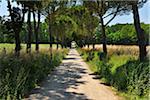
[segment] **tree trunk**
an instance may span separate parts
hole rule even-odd
[[[104,22],[102,16],[100,14],[99,18],[100,17],[101,26],[101,30],[103,38],[102,41],[103,47],[103,51],[106,55],[107,53],[107,47],[106,46],[107,42],[106,38],[105,29]]]
[[[49,16],[49,34],[50,46],[50,59],[52,59],[52,39],[51,26],[51,21],[50,23],[51,20]]]
[[[15,23],[15,19],[13,15],[13,9],[12,11],[10,0],[7,1],[8,4],[7,8],[8,6],[8,10],[10,14],[12,25],[15,35],[15,55],[18,56],[20,55],[20,48],[21,50],[20,41],[20,35],[19,34],[22,28],[23,23],[25,14],[25,12],[23,12],[23,16],[22,17],[20,16],[21,21],[16,21]],[[21,18],[22,18],[22,19],[21,20]]]
[[[90,48],[89,42],[87,45],[88,49]]]
[[[64,47],[62,42],[61,45],[62,50]]]
[[[34,25],[35,39],[35,45],[36,43],[35,49],[38,53],[39,49],[39,42],[38,37],[40,24],[40,10],[38,10],[38,18],[37,27],[36,24],[35,13],[33,12]]]
[[[39,44],[38,35],[40,31],[39,27],[40,29],[40,24],[41,14],[39,13],[41,13],[39,9],[38,12],[38,19],[37,30],[36,43],[36,50],[39,51]]]
[[[27,53],[31,53],[31,39],[32,31],[31,18],[31,9],[29,7],[28,18],[28,22],[27,20],[28,26],[28,35],[27,48]]]
[[[95,48],[95,44],[93,42],[93,51]]]
[[[64,40],[65,36],[63,32],[62,34],[62,48],[64,48],[64,43],[65,45]]]
[[[57,44],[56,48],[58,51],[59,47],[59,44],[57,39],[56,46]]]
[[[56,49],[58,50],[59,49],[59,45],[57,40],[57,45]]]
[[[58,41],[59,43],[58,38],[58,30],[56,33],[56,42],[57,46],[56,48],[58,51],[59,46]]]
[[[141,27],[140,24],[140,20],[139,15],[138,8],[136,3],[134,3],[133,5],[132,3],[133,16],[134,20],[134,24],[137,35],[139,48],[139,57],[140,61],[143,61],[146,57],[147,54],[146,49],[146,43],[145,38],[144,31]]]
[[[35,41],[35,49],[38,53],[37,44],[37,33],[36,26],[37,28],[36,23],[35,13],[33,9],[33,16],[34,28]]]
[[[20,55],[21,46],[20,45],[20,38],[19,31],[15,30],[15,46],[16,44],[15,49],[15,55],[18,56]]]

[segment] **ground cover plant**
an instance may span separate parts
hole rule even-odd
[[[79,50],[80,53],[90,66],[91,70],[92,70],[103,80],[105,84],[113,86],[120,91],[126,94],[131,94],[130,99],[146,98],[148,95],[148,77],[149,75],[148,70],[149,66],[148,63],[148,59],[150,48],[148,47],[149,43],[149,28],[150,22],[147,21],[145,17],[146,11],[145,4],[149,9],[148,0],[0,0],[0,10],[3,10],[4,12],[0,14],[0,84],[0,99],[21,99],[28,91],[36,86],[53,68],[59,64],[61,60],[67,52],[64,48],[70,48],[73,41],[79,47],[83,47],[83,49]],[[115,21],[114,18],[121,18],[118,16],[123,16],[125,15],[132,15],[125,18],[129,20],[122,19],[124,20]],[[143,8],[144,13],[140,10],[138,9]],[[86,44],[89,49],[85,48]],[[100,48],[97,48],[97,43]],[[93,49],[91,51],[91,44]]]
[[[48,74],[50,74],[53,69],[61,63],[61,61],[65,55],[66,55],[68,50],[66,49],[61,49],[53,51],[53,55],[52,60],[50,56],[50,51],[45,49],[41,49],[40,52],[33,52],[29,54],[25,53],[22,52],[20,56],[18,57],[15,56],[14,53],[10,52],[7,52],[5,55],[2,50],[0,54],[0,99],[11,100],[21,99],[24,96],[28,94],[31,89],[35,88]],[[11,47],[10,49],[12,49]]]
[[[138,59],[138,50],[136,53],[135,50],[131,52],[127,52],[126,50],[127,49],[122,46],[122,49],[120,46],[120,52],[117,51],[116,48],[111,47],[111,48],[107,50],[109,51],[107,56],[105,58],[100,48],[94,50],[85,48],[79,49],[78,50],[81,55],[83,58],[88,64],[91,70],[96,74],[97,74],[104,84],[107,85],[112,86],[119,91],[120,91],[120,95],[122,95],[127,99],[133,100],[137,100],[141,99],[148,100],[149,90],[149,63],[148,59],[143,62],[140,62]],[[89,58],[93,58],[91,59],[89,61]],[[93,53],[92,55],[89,53]]]

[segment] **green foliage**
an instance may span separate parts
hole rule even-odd
[[[10,32],[6,29],[5,30],[5,26],[4,25],[0,25],[0,31],[1,29],[0,36],[0,43],[13,43],[14,41],[14,34]],[[47,32],[48,26],[45,22],[41,23],[40,24],[40,29],[39,38],[39,42],[48,42],[49,40],[49,33]],[[28,39],[26,32],[27,34],[27,23],[25,23],[24,22],[23,27],[20,33],[20,38],[22,43],[26,43],[27,41],[27,37]],[[32,34],[32,38],[33,37],[31,41],[34,42],[35,42],[35,37],[34,39],[35,35],[36,34]],[[33,21],[32,24],[33,26]]]
[[[52,19],[52,24],[51,22],[52,28],[51,26],[52,30],[52,33],[54,34],[52,34],[55,39],[55,40],[60,41],[64,44],[62,45],[66,45],[72,42],[69,41],[72,41],[72,35],[75,30],[76,32],[77,26],[73,19],[70,17],[66,15],[60,15],[62,14],[58,15]]]
[[[92,15],[91,13],[86,7],[82,6],[78,5],[80,6],[70,7],[72,8],[68,9],[68,16],[72,16],[71,17],[75,22],[77,24],[77,28],[75,32],[74,30],[74,34],[72,35],[74,40],[75,40],[80,47],[81,47],[86,43],[93,43],[91,42],[95,39],[93,38],[94,36],[96,27],[98,26],[99,20],[96,16]]]
[[[114,33],[110,32],[108,36],[110,40],[111,38],[113,43],[114,40],[114,42],[119,43],[129,44],[132,43],[130,44],[134,43],[135,44],[137,42],[136,33],[134,28],[135,27],[127,24],[126,25],[122,25],[124,26],[119,30],[115,31]],[[114,26],[113,28],[115,28]]]
[[[118,90],[127,92],[129,95],[129,97],[135,100],[139,98],[139,97],[143,97],[148,99],[149,91],[149,66],[148,61],[142,62],[138,62],[140,61],[132,60],[134,61],[129,61],[116,69],[116,71],[113,75],[114,83],[111,85],[115,86]]]
[[[143,62],[141,62],[133,55],[123,55],[125,54],[118,55],[115,52],[114,54],[109,56],[110,57],[105,57],[105,59],[101,60],[99,60],[98,54],[99,56],[99,51],[94,51],[95,54],[93,59],[92,60],[87,62],[90,66],[90,69],[92,69],[92,71],[96,72],[105,83],[105,84],[114,86],[119,91],[123,92],[127,95],[123,95],[125,96],[129,99],[137,100],[143,98],[146,100],[148,100],[149,90],[149,74],[150,76],[149,69],[149,61],[147,60]],[[89,52],[88,50],[80,49],[79,48],[80,55],[81,53],[84,59],[87,57],[87,56]]]
[[[108,44],[137,44],[137,35],[135,31],[134,25],[132,24],[115,24],[117,25],[108,26],[106,27],[107,41]],[[145,32],[146,43],[148,44],[149,28],[149,24],[147,24],[141,23],[141,25]],[[98,27],[96,31],[95,35],[96,33],[98,43],[101,42],[102,44],[102,38],[101,40],[102,36],[102,33],[101,35],[100,31]]]
[[[89,52],[87,56],[86,61],[91,61],[94,57],[94,53],[93,52]]]
[[[49,54],[43,52],[37,53],[33,53],[29,55],[27,54],[22,54],[19,58],[10,53],[11,54],[4,55],[0,55],[0,99],[14,100],[19,99],[20,99],[25,95],[32,89],[40,83],[43,78],[44,78],[51,72],[54,67],[58,66],[60,63],[62,59],[67,52],[68,51],[58,50],[60,51],[53,52],[53,58],[51,61]]]

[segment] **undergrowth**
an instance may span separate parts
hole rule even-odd
[[[3,55],[5,54],[1,54],[0,57],[0,99],[7,100],[16,100],[20,99],[26,95],[29,91],[37,86],[52,70],[52,69],[60,64],[62,59],[65,55],[67,52],[67,50],[60,50],[53,52],[53,56],[51,61],[49,53],[48,51],[36,53],[26,54],[25,53],[20,55],[20,57],[15,57],[14,54],[10,53]]]
[[[145,62],[140,62],[137,58],[137,56],[128,54],[119,54],[114,51],[113,52],[115,53],[108,53],[108,56],[104,57],[106,56],[99,50],[77,49],[83,58],[89,65],[91,70],[93,71],[100,76],[100,78],[104,83],[112,86],[116,88],[120,93],[122,95],[128,100],[139,100],[141,99],[148,100],[149,92],[149,74],[150,76],[149,69],[149,61],[147,60],[143,61]],[[91,56],[88,52],[92,52],[94,56],[92,59],[88,60],[86,59],[91,58]]]

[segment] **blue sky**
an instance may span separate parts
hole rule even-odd
[[[143,7],[139,9],[140,21],[141,22],[147,23],[150,24],[150,0],[148,0],[147,3],[145,3]],[[124,15],[115,17],[115,19],[111,21],[109,25],[112,25],[118,23],[133,23],[133,16],[131,12],[129,15]],[[105,21],[106,22],[108,19],[105,20]]]
[[[139,9],[140,19],[140,21],[146,23],[150,23],[150,0],[147,0],[149,1],[145,4],[144,5],[143,7]],[[114,20],[109,23],[109,25],[112,25],[118,23],[133,23],[133,16],[131,12],[129,15],[116,16]],[[0,16],[7,15],[8,15],[7,7],[7,3],[6,0],[2,0],[2,2],[0,4]],[[105,24],[107,21],[108,20],[110,20],[108,19],[110,18],[104,20]],[[13,5],[16,6],[16,4]]]

